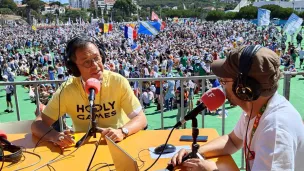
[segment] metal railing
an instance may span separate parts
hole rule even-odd
[[[214,74],[209,76],[201,76],[187,77],[183,77],[149,78],[129,78],[128,81],[139,82],[139,89],[142,91],[143,83],[147,81],[160,81],[160,104],[163,104],[163,81],[172,80],[179,80],[182,86],[184,81],[195,80],[201,80],[200,84],[201,96],[205,92],[206,86],[206,79],[213,79],[217,78]],[[14,89],[14,95],[16,107],[17,116],[17,120],[21,121],[17,90],[17,85],[32,85],[35,89],[34,94],[35,92],[36,104],[39,109],[39,98],[38,85],[43,84],[56,84],[56,88],[57,86],[65,81],[53,80],[49,80],[45,81],[32,81],[10,82],[0,82],[0,86],[13,85]],[[297,75],[304,75],[304,72],[284,72],[283,75],[284,79],[283,90],[283,94],[288,101],[290,97],[290,83],[292,76]],[[222,105],[222,135],[226,134],[225,133],[225,104]],[[161,129],[164,129],[164,114],[163,105],[160,105],[161,109],[160,111],[161,113],[160,119],[161,121]],[[184,108],[184,103],[181,103],[181,118],[185,117]],[[244,153],[242,149],[241,169],[244,170]],[[205,126],[204,122],[205,113],[205,109],[202,113],[202,128],[206,127]],[[143,106],[143,101],[141,95],[142,95],[141,91],[140,92],[140,102]],[[184,93],[181,93],[181,102],[185,101],[184,100]],[[62,129],[62,119],[59,119],[61,131]],[[181,92],[184,92],[184,88],[185,87],[181,86]],[[39,114],[41,112],[38,110]],[[185,128],[185,125],[182,127]]]
[[[201,94],[203,94],[205,90],[206,84],[205,86],[206,79],[214,79],[217,77],[213,75],[210,76],[205,76],[201,77],[199,76],[189,77],[185,77],[155,78],[131,78],[127,80],[129,81],[138,82],[139,84],[139,88],[141,91],[143,83],[143,82],[150,81],[160,81],[160,104],[163,104],[163,81],[172,80],[179,80],[181,84],[185,81],[194,80],[201,80],[201,90],[202,90]],[[21,120],[19,104],[18,100],[17,85],[30,85],[34,87],[34,91],[36,100],[36,102],[39,102],[39,97],[38,86],[42,84],[55,84],[57,86],[65,81],[53,80],[47,80],[45,81],[29,81],[7,82],[2,82],[1,81],[0,86],[11,85],[14,87],[14,95],[16,107],[17,116],[17,120],[19,121]],[[163,109],[163,105],[159,105],[161,106],[161,118],[160,116],[161,124],[161,129],[164,129],[164,118],[163,114],[164,110]],[[185,117],[184,109],[184,105],[185,104],[181,103],[181,117]],[[203,110],[202,115],[202,127],[204,127],[204,116],[205,112]],[[225,134],[225,129],[223,124],[222,125],[222,134]],[[184,101],[184,95],[185,94],[181,93],[181,101]],[[184,92],[184,88],[182,85],[181,88],[181,92]],[[140,101],[142,105],[142,100],[141,95],[143,94],[140,94]],[[39,103],[36,103],[37,107],[38,109],[39,107]],[[223,111],[225,110],[225,106],[223,105]],[[224,123],[224,121],[225,117],[222,118],[223,122],[222,123]],[[39,109],[38,112],[40,112]]]

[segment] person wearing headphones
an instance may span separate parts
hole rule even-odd
[[[102,128],[102,134],[108,136],[114,141],[121,141],[128,136],[137,132],[143,129],[147,126],[147,120],[140,103],[134,94],[127,79],[117,73],[105,70],[103,64],[105,61],[106,56],[103,50],[103,46],[96,38],[92,37],[81,36],[74,38],[68,42],[66,49],[65,62],[68,72],[74,76],[69,78],[66,82],[61,84],[60,88],[56,91],[46,106],[41,115],[37,116],[31,127],[33,134],[38,137],[44,136],[44,139],[49,140],[62,147],[66,147],[73,144],[74,140],[70,130],[61,133],[49,128],[55,121],[66,113],[70,116],[73,122],[74,132],[87,132],[89,127],[91,118],[88,97],[84,89],[85,83],[89,78],[94,78],[101,81],[101,87],[99,92],[95,96],[96,118],[97,126]]]
[[[277,93],[278,86],[278,82],[281,76],[280,68],[280,59],[276,53],[267,48],[259,46],[253,46],[242,47],[233,50],[226,59],[221,59],[213,62],[211,68],[214,74],[219,77],[220,82],[226,93],[227,99],[232,103],[241,107],[243,111],[234,129],[230,134],[219,137],[199,147],[199,153],[207,158],[225,155],[230,155],[244,147],[246,166],[246,170],[256,171],[277,170],[303,170],[304,166],[304,126],[299,112],[293,107],[291,103],[282,96]],[[187,151],[183,149],[178,152],[171,160],[171,164],[176,165],[181,164],[191,171],[214,170],[221,170],[214,161],[195,159],[189,159],[182,163],[183,157],[187,156],[191,151]]]

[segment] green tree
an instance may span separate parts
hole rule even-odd
[[[260,8],[271,10],[269,11],[271,11],[270,17],[273,18],[281,18],[281,12],[283,9],[283,8],[277,5],[265,5]]]
[[[65,22],[68,21],[69,18],[75,22],[77,17],[78,20],[80,16],[84,21],[89,21],[90,18],[89,17],[87,11],[81,10],[73,10],[67,9],[65,15],[60,18],[62,20]]]
[[[55,15],[51,13],[46,13],[48,14],[45,14],[43,18],[44,18],[44,21],[47,17],[48,19],[48,21],[49,23],[56,22],[56,15]]]
[[[0,8],[8,8],[12,10],[13,11],[14,11],[18,8],[17,7],[16,3],[12,0],[0,0]]]
[[[224,8],[225,11],[229,10],[233,10],[235,8],[236,4],[227,4]]]
[[[32,24],[31,11],[32,10],[36,11],[36,12],[40,13],[40,12],[42,8],[45,3],[45,2],[38,0],[22,0],[22,4],[26,4],[27,5],[26,10],[27,22],[30,24]]]
[[[251,6],[248,6],[241,8],[237,15],[236,16],[237,19],[255,19],[257,18],[257,14],[258,8],[254,6],[250,5]]]
[[[9,8],[0,8],[0,14],[14,14],[14,12]]]
[[[20,7],[19,9],[18,7],[15,13],[17,15],[21,16],[22,18],[27,16],[26,11],[26,7]]]
[[[227,12],[226,14],[225,12],[224,18],[230,20],[232,20],[236,18],[237,13],[235,12]]]
[[[117,21],[118,16],[122,16],[123,20],[127,20],[131,18],[132,13],[136,13],[136,8],[134,4],[133,4],[131,0],[117,0],[114,5],[112,9],[112,10],[116,11],[115,12],[113,16],[115,21]]]
[[[277,18],[284,19],[288,19],[289,17],[294,11],[292,8],[282,8],[280,12],[280,17]]]
[[[40,0],[23,0],[22,2],[23,4],[27,4],[27,5],[29,8],[38,12],[40,12],[43,7],[45,3],[46,2],[44,2]]]
[[[302,18],[304,18],[304,11],[300,13],[297,15]],[[304,24],[304,23],[303,22],[303,24]]]
[[[222,11],[212,11],[208,12],[208,13],[206,17],[206,20],[209,21],[214,21],[223,20],[225,16],[225,13]]]

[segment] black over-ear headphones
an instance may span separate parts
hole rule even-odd
[[[239,61],[239,72],[236,80],[234,81],[232,89],[234,93],[240,100],[247,101],[253,101],[258,99],[261,93],[261,86],[258,81],[257,81],[253,78],[248,76],[248,74],[251,68],[252,64],[252,60],[257,51],[263,47],[259,45],[251,45],[246,47],[245,47],[242,53],[241,54]]]
[[[70,74],[76,77],[80,77],[81,75],[81,74],[77,66],[73,60],[72,59],[72,54],[75,53],[76,50],[74,46],[78,43],[81,42],[88,42],[92,43],[97,46],[98,49],[102,58],[102,63],[105,63],[106,54],[105,53],[105,48],[103,44],[95,37],[87,36],[77,36],[73,38],[67,43],[66,50],[66,52],[64,58],[65,64],[69,74]]]
[[[10,142],[1,140],[1,137],[0,139],[0,150],[4,150],[2,151],[0,151],[0,161],[4,161],[3,160],[6,162],[13,162],[13,163],[17,162],[21,159],[22,155],[22,148],[18,146],[12,145]],[[7,151],[11,153],[11,154],[6,155],[2,156],[3,155],[5,151]]]

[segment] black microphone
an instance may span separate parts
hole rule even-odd
[[[95,98],[95,89],[94,88],[90,88],[89,91],[89,97],[88,95],[89,104],[92,106],[94,102]]]
[[[0,130],[0,145],[1,143],[1,142],[5,144],[6,145],[12,145],[12,143],[7,140],[7,136],[5,132]]]
[[[200,104],[186,115],[183,120],[182,120],[178,122],[174,125],[174,128],[177,128],[181,126],[187,121],[191,119],[196,117],[199,113],[205,109],[206,109],[206,108],[205,104],[201,103]]]
[[[226,98],[225,95],[221,89],[217,88],[213,88],[204,93],[200,101],[203,103],[201,103],[195,108],[186,115],[183,120],[179,121],[174,127],[175,128],[177,128],[184,124],[187,121],[191,119],[196,117],[201,111],[207,108],[211,111],[213,111],[220,107],[225,101]]]

